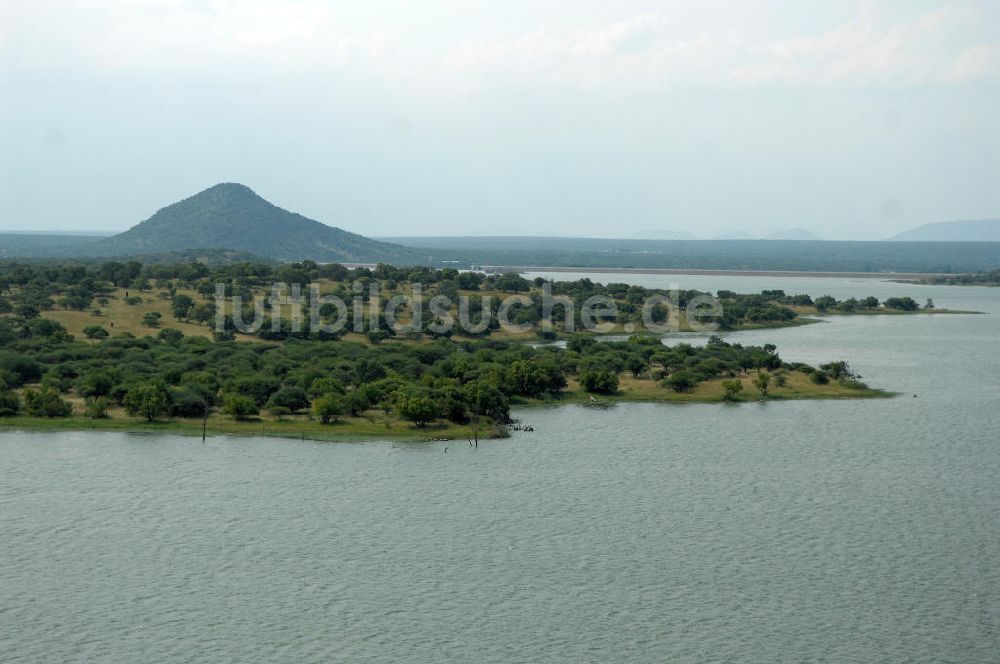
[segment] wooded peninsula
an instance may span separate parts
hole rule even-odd
[[[702,346],[682,342],[666,346],[658,335],[604,336],[590,332],[572,332],[579,309],[558,307],[548,328],[542,324],[538,291],[544,287],[575,300],[602,295],[616,303],[616,315],[602,320],[614,334],[638,320],[643,301],[662,292],[623,284],[529,281],[516,274],[496,274],[382,266],[372,269],[303,263],[280,265],[245,263],[211,266],[198,263],[146,264],[132,261],[95,263],[53,262],[0,262],[0,426],[11,428],[85,428],[252,434],[317,438],[438,438],[503,436],[511,422],[511,406],[550,403],[610,404],[616,401],[738,401],[777,399],[882,397],[890,394],[868,388],[843,359],[816,366],[782,360],[775,345],[741,346],[714,335]],[[368,306],[346,311],[348,319],[360,312],[368,332],[356,332],[358,320],[345,320],[342,330],[331,333],[309,323],[346,315],[338,310],[307,312],[299,331],[274,308],[253,335],[237,331],[231,317],[216,316],[218,290],[257,299],[275,284],[317,284],[326,293],[364,299],[373,283],[389,296],[416,282],[425,285],[427,296],[469,297],[477,322],[488,320],[501,294],[523,294],[509,317],[528,331],[519,336],[488,322],[478,331],[436,332],[431,318],[404,332],[384,323],[378,311]],[[908,298],[835,300],[773,291],[747,295],[724,291],[717,294],[722,306],[719,330],[802,325],[807,313],[907,313],[935,311]],[[672,297],[682,306],[705,293],[683,290]],[[660,320],[671,316],[667,305],[652,313]]]

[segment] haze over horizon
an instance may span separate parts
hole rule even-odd
[[[497,234],[636,238],[650,231],[708,237],[745,233],[759,237],[798,227],[827,239],[883,239],[927,222],[1000,217],[1000,191],[994,156],[1000,152],[1000,5],[988,2],[881,1],[819,6],[783,1],[723,2],[449,2],[432,4],[319,2],[119,0],[103,2],[0,2],[0,80],[6,92],[0,115],[0,231],[121,231],[218,182],[242,182],[276,205],[337,227],[370,236]]]

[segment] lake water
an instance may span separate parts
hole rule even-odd
[[[776,342],[784,358],[813,362],[848,358],[870,384],[905,393],[890,400],[693,405],[625,404],[605,410],[571,406],[520,411],[536,431],[470,448],[465,442],[328,444],[288,440],[174,437],[92,433],[0,433],[0,660],[7,662],[837,662],[998,662],[1000,652],[1000,289],[924,287],[859,280],[730,278],[591,275],[596,280],[744,291],[776,287],[813,294],[933,297],[940,307],[986,310],[991,316],[840,317],[816,326],[730,335],[745,342]]]

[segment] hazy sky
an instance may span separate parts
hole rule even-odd
[[[242,181],[279,206],[366,235],[551,234],[630,237],[650,231],[686,231],[703,238],[738,230],[758,234],[799,225],[830,239],[878,239],[923,222],[1000,216],[1000,2],[884,2],[563,0],[279,2],[263,0],[0,0],[0,230],[122,230],[151,215],[156,209],[222,181]]]

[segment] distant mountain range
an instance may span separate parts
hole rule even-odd
[[[630,238],[637,239],[672,240],[693,240],[697,238],[689,232],[683,230],[661,229],[659,230],[650,230],[640,231],[632,234]]]
[[[377,241],[327,225],[273,205],[242,184],[222,183],[161,209],[148,219],[120,234],[86,245],[87,254],[99,256],[131,256],[206,249],[222,249],[250,254],[278,261],[300,261],[306,259],[327,262],[339,262],[412,264],[421,262],[422,256],[414,250],[390,243]]]
[[[810,231],[800,227],[773,232],[764,239],[775,240],[813,241],[819,241],[824,239]]]
[[[754,240],[759,239],[754,236],[744,231],[734,231],[730,232],[724,233],[713,238],[715,240],[725,241],[734,240]]]
[[[762,238],[757,237],[744,231],[735,231],[723,234],[713,238],[716,240],[759,240],[757,239],[772,240],[809,241],[820,241],[824,239],[803,228],[797,227],[795,228],[782,230],[773,232]]]
[[[910,272],[978,272],[1000,268],[1000,221],[979,221],[932,224],[897,236],[897,240],[924,239],[928,242],[896,241],[870,242],[821,241],[804,229],[789,229],[758,240],[743,233],[717,240],[636,238],[616,239],[557,237],[409,237],[373,239],[327,225],[273,205],[244,185],[224,182],[165,208],[127,231],[111,237],[0,232],[0,259],[74,258],[88,260],[135,258],[148,262],[196,260],[215,264],[255,259],[282,262],[310,259],[320,262],[377,263],[447,267],[494,266],[544,266],[582,268],[695,269],[787,271]],[[936,238],[952,240],[994,239],[998,242],[940,242]],[[665,229],[658,232],[667,235],[677,232]]]
[[[922,225],[894,236],[889,240],[896,241],[978,241],[995,242],[1000,241],[1000,219],[981,219],[979,220],[963,220],[931,223]]]

